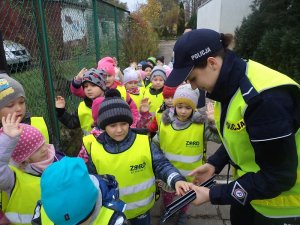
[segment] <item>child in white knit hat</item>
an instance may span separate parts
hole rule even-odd
[[[215,138],[219,138],[216,129],[209,122],[205,113],[201,113],[196,110],[199,97],[199,89],[193,90],[189,83],[178,87],[175,92],[173,100],[173,108],[168,109],[163,112],[158,134],[154,137],[153,142],[157,144],[161,148],[165,155],[176,168],[185,176],[189,182],[193,179],[187,175],[194,169],[205,162],[206,153],[205,144],[206,141]],[[164,205],[166,206],[170,204],[175,196],[175,193],[164,185],[163,183],[159,182],[160,185],[164,187],[165,191],[162,192]],[[187,206],[181,210],[178,222],[180,225],[185,224],[187,216],[186,217]]]

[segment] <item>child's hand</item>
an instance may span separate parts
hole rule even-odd
[[[175,185],[176,193],[178,195],[183,196],[186,192],[190,190],[190,184],[188,182],[184,181],[177,181]]]
[[[84,73],[88,70],[86,68],[82,68],[80,72],[74,77],[74,79],[80,81],[78,80],[82,80]]]
[[[16,117],[16,113],[14,112],[12,115],[10,114],[7,115],[7,117],[2,117],[2,120],[3,132],[10,137],[12,137],[13,138],[21,135],[23,129],[21,125],[20,127],[21,118],[22,119],[19,115],[19,117]]]
[[[208,102],[207,104],[207,108],[206,112],[208,120],[208,121],[213,122],[214,120],[214,106],[212,102]]]
[[[140,107],[140,112],[148,112],[150,108],[149,98],[145,98],[141,100]]]
[[[57,96],[56,99],[56,103],[55,104],[56,108],[65,108],[65,101],[63,97],[61,96]]]

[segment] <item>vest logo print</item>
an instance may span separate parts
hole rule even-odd
[[[143,163],[135,165],[130,165],[130,173],[135,173],[144,171],[146,166],[146,162],[143,162]]]
[[[195,148],[200,146],[200,142],[198,141],[186,141],[186,147]]]
[[[228,129],[232,131],[240,131],[244,129],[246,127],[245,124],[244,120],[243,119],[238,122],[232,122],[226,121],[226,125],[227,129]]]

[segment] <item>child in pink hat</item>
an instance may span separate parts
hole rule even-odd
[[[21,118],[15,113],[2,117],[2,127],[0,131],[0,172],[0,189],[4,192],[1,194],[6,195],[2,204],[5,214],[12,224],[31,224],[31,218],[27,215],[32,215],[37,201],[40,199],[40,176],[46,168],[46,167],[63,156],[57,156],[53,145],[47,144],[41,132],[32,126],[25,124],[20,124]]]
[[[121,97],[127,102],[133,115],[134,121],[131,127],[135,129],[139,115],[137,107],[133,100],[132,100],[130,96],[126,91],[125,87],[116,79],[115,65],[115,61],[113,58],[109,57],[103,57],[98,63],[97,69],[100,70],[100,69],[105,71],[106,73],[105,81],[107,90],[108,89],[117,89],[121,93]],[[70,86],[70,89],[72,93],[76,96],[83,98],[85,97],[81,84],[83,75],[86,71],[85,67],[79,73],[77,76],[75,76]]]

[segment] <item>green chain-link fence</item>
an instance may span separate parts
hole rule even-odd
[[[60,128],[55,113],[55,96],[60,95],[64,96],[67,102],[68,111],[75,111],[80,99],[71,95],[69,88],[69,82],[83,67],[90,68],[96,66],[99,59],[104,56],[114,56],[118,58],[122,54],[121,49],[122,28],[129,12],[100,0],[0,0],[0,28],[3,36],[5,53],[9,71],[13,77],[22,83],[25,89],[27,98],[26,102],[28,110],[32,115],[44,117],[52,133],[52,140],[56,145],[60,139]]]

